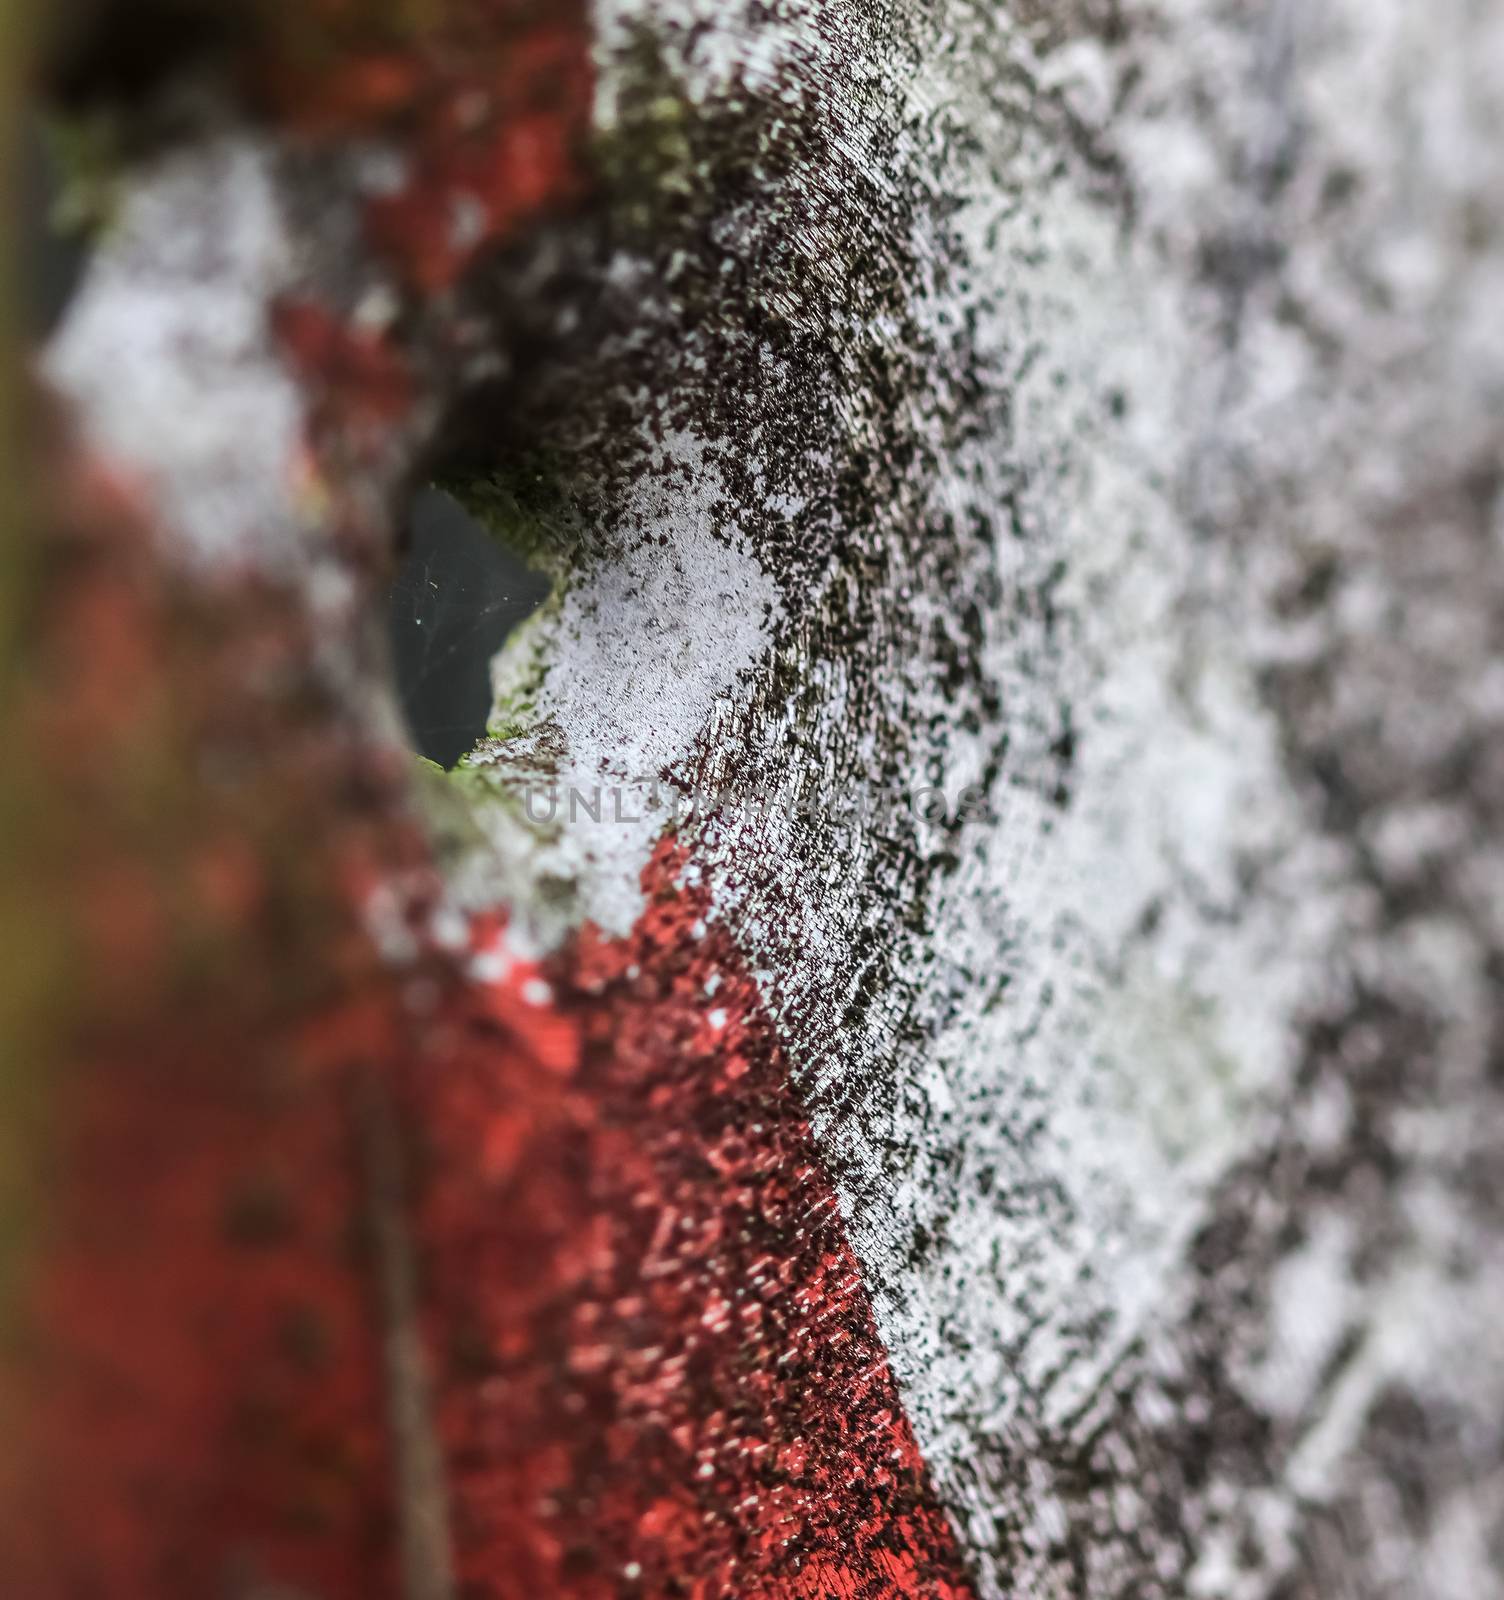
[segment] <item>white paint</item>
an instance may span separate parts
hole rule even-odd
[[[493,847],[494,859],[472,863],[464,893],[493,904],[499,887],[519,913],[518,938],[544,948],[585,918],[616,936],[628,934],[643,907],[640,878],[676,800],[671,787],[658,791],[659,777],[682,764],[716,707],[765,653],[781,608],[778,590],[735,529],[717,529],[713,509],[725,499],[718,473],[695,438],[677,434],[655,445],[626,513],[626,528],[655,535],[647,540],[628,533],[621,558],[598,562],[569,584],[559,602],[505,648],[493,669],[500,716],[520,692],[529,692],[528,734],[477,751],[467,764],[513,796],[508,807],[477,807],[477,819]],[[549,742],[549,759],[540,767],[531,759],[540,739]],[[670,491],[658,474],[677,468]],[[541,686],[530,692],[541,665]]]
[[[199,563],[275,564],[291,570],[306,554],[306,537],[316,523],[316,509],[302,492],[304,417],[301,395],[272,345],[268,308],[293,279],[294,252],[277,196],[271,147],[240,134],[167,155],[126,185],[120,209],[44,362],[45,373],[75,406],[91,444],[144,486],[162,531],[184,556]]]

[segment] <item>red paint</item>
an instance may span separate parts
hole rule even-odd
[[[385,1073],[406,1109],[428,1337],[465,1600],[896,1597],[959,1600],[969,1593],[923,1470],[840,1218],[756,988],[700,888],[681,887],[683,854],[665,842],[645,877],[648,907],[627,940],[588,933],[540,970],[515,967],[499,983],[462,982],[431,953],[408,971],[384,966],[363,927],[373,894],[408,908],[418,934],[432,883],[418,836],[401,809],[401,756],[363,743],[300,667],[312,647],[296,596],[243,575],[221,586],[164,572],[112,491],[79,502],[88,513],[53,555],[33,626],[33,676],[15,728],[48,791],[33,827],[37,903],[77,920],[81,942],[69,1001],[73,1044],[49,1082],[48,1217],[1,1376],[0,1571],[27,1600],[199,1600],[239,1572],[325,1600],[385,1600],[392,1594],[392,1477],[350,1096],[354,1073]],[[505,911],[475,921],[474,952],[502,949]]]
[[[424,1146],[421,1224],[461,1573],[471,1600],[604,1600],[608,1597],[960,1597],[968,1595],[945,1519],[932,1497],[836,1206],[754,985],[725,932],[706,923],[708,891],[677,887],[684,857],[666,842],[644,879],[650,904],[630,939],[610,942],[588,934],[571,954],[471,993],[463,1013],[435,1029],[435,1049],[409,1081],[411,1117]]]
[[[6,792],[28,850],[2,887],[26,906],[39,943],[60,953],[57,1047],[45,1067],[26,1064],[46,1113],[36,1122],[34,1208],[21,1220],[31,1252],[19,1295],[0,1307],[0,1592],[33,1600],[158,1600],[241,1593],[253,1580],[330,1600],[390,1595],[391,1479],[349,1106],[350,1075],[398,1039],[396,985],[364,933],[361,898],[371,885],[419,887],[426,861],[421,835],[403,811],[402,769],[360,743],[306,669],[312,645],[299,594],[244,576],[205,582],[158,563],[133,494],[95,462],[59,458],[27,616],[27,679],[11,707],[12,749],[25,754]],[[8,1112],[23,1103],[7,1076]]]
[[[573,203],[585,189],[584,150],[589,134],[593,89],[588,8],[583,0],[562,0],[543,8],[531,0],[437,0],[405,18],[383,17],[380,7],[325,2],[283,20],[270,13],[241,67],[252,101],[281,127],[304,140],[331,142],[359,137],[379,137],[407,162],[407,179],[398,193],[372,201],[367,208],[368,235],[376,255],[392,265],[420,303],[450,289],[481,252],[512,240],[524,223]]]
[[[31,1394],[23,1484],[6,1485],[0,1552],[34,1599],[190,1600],[236,1573],[329,1600],[382,1600],[393,1595],[391,1473],[349,1092],[354,1072],[389,1072],[405,1107],[417,1196],[416,1223],[460,1577],[466,1600],[604,1600],[631,1597],[965,1600],[970,1593],[913,1440],[842,1223],[753,983],[723,930],[705,924],[709,893],[678,886],[683,855],[665,842],[644,879],[650,904],[628,940],[591,935],[541,968],[516,963],[499,982],[440,985],[434,1010],[415,1023],[393,978],[283,1028],[217,1030],[206,1017],[79,1060],[57,1107],[68,1132],[56,1173],[61,1200],[47,1262],[27,1306]],[[476,922],[477,952],[504,950],[500,918]]]
[[[405,357],[384,334],[349,326],[314,301],[286,299],[273,308],[273,327],[295,373],[312,403],[311,428],[318,437],[336,430],[347,448],[363,439],[379,446],[411,411],[418,389]]]
[[[54,1157],[47,1260],[27,1304],[19,1333],[27,1359],[24,1421],[6,1433],[9,1482],[0,1514],[0,1564],[7,1593],[35,1600],[154,1600],[235,1592],[236,1577],[318,1597],[393,1595],[388,1458],[342,1078],[288,1038],[218,1038],[204,1018],[180,1037],[159,1029],[147,1050],[95,1051],[60,1086],[53,1111],[68,1129]]]
[[[274,328],[309,401],[309,461],[335,495],[363,469],[380,479],[412,441],[403,434],[427,394],[424,349],[452,338],[453,289],[484,255],[514,242],[531,225],[576,206],[589,188],[585,159],[594,88],[585,0],[565,0],[543,14],[527,0],[440,0],[425,17],[393,30],[368,8],[333,5],[286,29],[271,28],[255,58],[256,98],[285,131],[305,140],[379,139],[403,174],[396,190],[360,202],[371,264],[402,297],[394,332],[374,331],[307,296],[289,297],[273,309]]]
[[[368,233],[376,253],[395,264],[406,283],[423,298],[449,290],[478,255],[513,238],[525,223],[577,201],[586,187],[581,159],[589,122],[593,85],[584,8],[576,2],[560,7],[545,25],[486,49],[461,67],[444,66],[415,103],[403,145],[410,163],[407,181],[397,194],[370,202],[366,213]]]

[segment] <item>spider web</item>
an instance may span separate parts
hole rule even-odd
[[[430,759],[450,767],[483,736],[491,707],[490,663],[509,635],[538,608],[550,590],[547,581],[518,562],[450,496],[426,489],[414,503],[409,550],[389,593],[389,626],[398,692],[416,749]]]

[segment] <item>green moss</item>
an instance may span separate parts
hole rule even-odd
[[[461,767],[450,771],[424,757],[416,756],[416,795],[439,862],[451,864],[484,845],[484,838],[475,820],[475,807],[484,798],[474,784],[479,775]]]
[[[626,235],[648,234],[662,216],[667,203],[683,203],[695,195],[697,162],[694,132],[695,110],[687,101],[671,92],[657,70],[642,79],[643,93],[625,102],[621,119],[615,127],[597,135],[591,159],[618,226]]]

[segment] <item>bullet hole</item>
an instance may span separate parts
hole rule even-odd
[[[485,733],[492,704],[490,663],[510,635],[540,607],[550,591],[550,581],[530,569],[449,495],[427,488],[417,495],[411,508],[407,551],[389,595],[389,630],[397,688],[414,747],[423,756],[447,768],[453,766]]]

